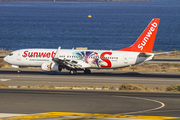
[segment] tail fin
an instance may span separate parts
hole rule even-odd
[[[159,22],[160,20],[159,18],[156,18],[152,19],[152,20],[147,27],[143,32],[132,46],[125,48],[117,50],[119,51],[125,51],[140,52],[151,53],[153,48],[154,43],[157,31]]]

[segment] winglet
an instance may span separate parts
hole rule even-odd
[[[153,48],[154,43],[157,31],[160,19],[159,18],[156,18],[152,19],[152,20],[147,27],[143,32],[132,46],[122,49],[117,50],[119,51],[125,51],[140,52],[147,53],[151,53]]]
[[[58,55],[59,57],[61,47],[58,47],[58,48],[54,57],[55,58],[59,58]]]

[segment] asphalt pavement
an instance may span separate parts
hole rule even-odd
[[[180,117],[180,93],[163,93],[157,92],[159,93],[149,92],[123,92],[101,91],[88,91],[66,90],[40,90],[18,89],[6,89],[2,88],[4,89],[0,89],[0,104],[1,106],[0,113],[27,114],[35,113],[58,112],[81,113],[92,113],[90,114],[96,113],[100,114],[123,115],[134,115],[155,116],[167,116]]]
[[[44,72],[38,69],[22,69],[22,73],[17,73],[17,69],[0,69],[0,83],[5,84],[9,86],[33,86],[46,85],[63,86],[67,86],[65,87],[72,86],[81,86],[85,87],[92,86],[96,86],[101,87],[105,85],[106,86],[113,87],[111,86],[118,87],[124,83],[129,83],[138,84],[136,85],[142,84],[150,88],[159,87],[165,88],[170,85],[175,84],[180,84],[180,74],[178,73],[158,72],[138,72],[107,70],[93,70],[91,74],[85,74],[81,71],[79,71],[77,75],[69,75],[69,71],[64,70],[61,72]]]

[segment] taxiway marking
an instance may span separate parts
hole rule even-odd
[[[8,81],[12,79],[10,79],[0,79],[0,81]]]

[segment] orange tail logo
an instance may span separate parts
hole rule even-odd
[[[151,53],[153,48],[154,43],[157,31],[160,19],[156,18],[154,18],[149,24],[147,27],[140,36],[137,40],[132,46],[122,49],[118,50],[119,51],[127,51],[138,52],[142,52]]]

